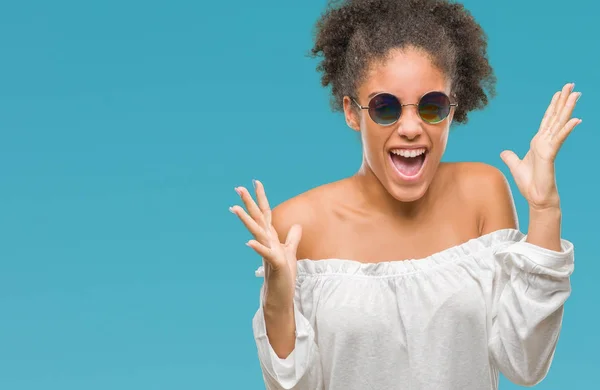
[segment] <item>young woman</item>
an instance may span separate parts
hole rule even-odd
[[[561,210],[555,180],[554,160],[561,145],[580,120],[570,117],[579,95],[570,83],[555,94],[523,160],[508,150],[500,154],[529,205],[530,221],[527,236],[519,230],[509,187],[501,171],[481,163],[441,163],[452,121],[464,124],[470,111],[484,107],[493,91],[494,77],[487,59],[485,34],[463,6],[442,0],[347,0],[329,7],[318,22],[314,54],[321,57],[322,85],[331,86],[333,107],[344,111],[348,126],[362,135],[362,166],[354,176],[318,187],[282,203],[271,212],[262,183],[255,181],[257,205],[246,188],[236,188],[245,206],[231,208],[255,238],[247,244],[262,256],[265,281],[253,326],[265,383],[268,389],[321,389],[344,390],[388,389],[477,390],[497,388],[499,371],[514,383],[531,386],[543,379],[551,364],[561,326],[563,306],[570,293],[570,276],[573,270],[573,244],[561,238]]]

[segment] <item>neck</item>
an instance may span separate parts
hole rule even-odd
[[[361,204],[370,211],[375,211],[390,215],[394,215],[409,219],[415,219],[423,216],[428,208],[431,191],[427,191],[424,196],[414,201],[406,202],[400,201],[391,196],[387,190],[373,172],[364,160],[359,170],[351,179],[358,190]]]

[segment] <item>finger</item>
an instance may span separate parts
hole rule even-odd
[[[236,187],[235,189],[244,203],[245,207],[249,214],[257,223],[262,225],[263,221],[263,217],[261,212],[248,190],[244,187]]]
[[[258,204],[258,206],[265,219],[266,226],[271,226],[271,211],[264,187],[262,183],[258,180],[254,180],[255,187]]]
[[[553,140],[557,145],[557,150],[560,148],[566,139],[570,134],[576,126],[577,127],[582,121],[583,120],[576,118],[572,118],[572,119],[568,121],[566,125],[558,132],[557,133],[553,139]]]
[[[254,250],[266,261],[270,264],[272,265],[272,253],[271,249],[263,245],[259,242],[255,240],[250,240],[245,244]]]
[[[562,88],[557,107],[559,110],[563,108],[567,100],[574,88],[575,84],[573,83],[568,83]]]
[[[551,119],[549,124],[550,130],[554,126],[558,119],[558,118],[564,107],[568,98],[574,87],[574,83],[569,83],[564,86],[559,97],[556,107],[555,114]]]
[[[302,236],[302,230],[301,225],[295,224],[290,229],[287,236],[285,241],[286,249],[295,254],[300,241]]]
[[[578,100],[581,94],[577,92],[578,93],[571,93],[565,105],[559,114],[556,121],[550,130],[550,133],[554,135],[556,133],[560,131],[567,123],[571,118],[573,111]]]
[[[516,169],[521,161],[515,153],[511,151],[507,150],[502,152],[500,156],[503,161],[507,166],[513,175],[514,176]]]
[[[561,93],[560,91],[559,91],[554,94],[548,107],[544,115],[540,124],[540,132],[543,132],[548,131],[551,118],[555,115],[556,110],[556,106]]]
[[[236,205],[231,207],[230,206],[230,211],[238,217],[242,222],[248,230],[254,237],[258,241],[266,245],[270,243],[268,236],[265,231],[254,219],[250,217],[242,207]]]

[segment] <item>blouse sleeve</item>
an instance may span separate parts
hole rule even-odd
[[[253,319],[253,331],[258,351],[259,360],[265,384],[267,390],[312,389],[323,390],[323,381],[319,350],[315,340],[314,330],[301,310],[298,293],[295,298],[294,309],[296,332],[295,347],[289,356],[284,359],[277,356],[272,347],[267,336],[263,308],[265,285],[261,290],[260,306]],[[263,276],[262,267],[257,272],[257,276]]]
[[[571,292],[570,277],[574,269],[574,250],[571,242],[561,239],[562,252],[553,251],[525,242],[526,237],[495,252],[497,271],[494,282],[494,292],[491,319],[491,331],[489,343],[491,359],[501,373],[517,385],[532,386],[542,381],[549,370],[554,354],[562,324],[564,304]]]

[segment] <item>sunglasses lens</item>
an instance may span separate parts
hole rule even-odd
[[[429,123],[438,123],[444,120],[450,114],[451,103],[449,97],[443,93],[439,92],[431,92],[422,97],[418,108],[419,114],[423,120]]]
[[[397,121],[400,116],[401,109],[401,105],[397,98],[390,94],[379,94],[372,99],[369,103],[369,114],[373,121],[381,125],[389,125]]]

